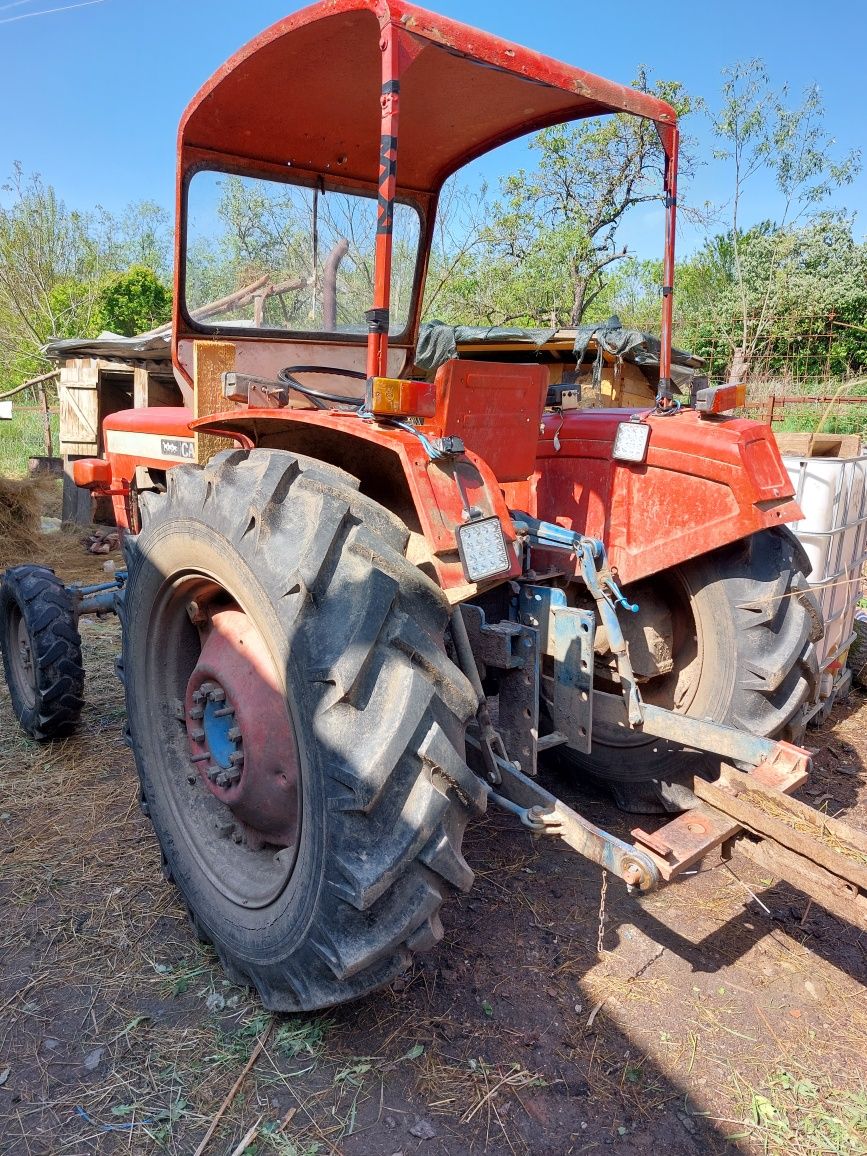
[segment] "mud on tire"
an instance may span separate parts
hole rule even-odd
[[[35,565],[22,565],[7,569],[0,583],[0,646],[2,650],[4,672],[14,712],[23,730],[34,739],[42,741],[71,734],[76,728],[83,705],[84,674],[81,645],[72,597],[52,569]]]
[[[448,606],[441,591],[403,556],[409,532],[395,517],[357,491],[357,481],[337,468],[279,450],[221,452],[205,467],[177,467],[168,473],[167,494],[142,497],[143,530],[129,545],[129,579],[124,602],[124,680],[131,739],[145,804],[162,848],[166,871],[181,891],[199,936],[213,944],[231,978],[254,984],[267,1008],[286,1011],[315,1009],[360,996],[396,977],[414,952],[432,947],[442,935],[438,909],[451,889],[468,890],[474,877],[460,850],[468,815],[485,807],[485,791],[464,762],[463,729],[476,704],[470,685],[444,651]],[[183,672],[173,672],[174,641],[155,635],[166,590],[192,568],[208,574],[228,589],[268,639],[281,675],[300,754],[301,821],[294,867],[279,895],[253,910],[233,901],[202,867],[189,834],[197,787],[185,804],[177,776],[190,780],[176,698]],[[231,869],[244,872],[246,849],[239,846]]]

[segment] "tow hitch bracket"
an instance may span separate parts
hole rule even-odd
[[[566,804],[517,769],[512,763],[497,759],[500,781],[496,792],[488,788],[490,801],[518,817],[533,833],[556,836],[585,858],[622,879],[631,892],[647,893],[656,890],[662,876],[652,856],[643,849],[630,845],[590,823]],[[482,745],[475,737],[467,735],[467,744],[480,753]]]

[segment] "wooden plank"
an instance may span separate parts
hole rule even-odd
[[[826,814],[779,790],[776,785],[766,781],[757,785],[758,773],[744,774],[733,767],[725,766],[722,772],[722,783],[726,789],[736,791],[758,791],[773,801],[774,805],[788,813],[793,819],[809,825],[813,825],[859,852],[862,857],[867,861],[867,832],[851,826],[841,819]],[[786,787],[786,791],[794,789],[807,779],[805,774],[797,783]]]
[[[60,444],[65,447],[70,444],[85,445],[91,448],[82,452],[95,452],[98,444],[98,412],[99,396],[94,382],[94,386],[60,386]]]
[[[147,369],[137,367],[133,369],[133,406],[137,409],[144,409],[149,407],[149,396],[148,385],[149,375]]]
[[[739,824],[755,834],[765,837],[820,865],[839,878],[846,880],[867,891],[867,858],[857,845],[859,834],[838,820],[833,820],[775,790],[749,780],[749,776],[743,776],[749,783],[739,794],[696,778],[693,789],[700,799],[735,819]],[[777,807],[803,818],[800,808],[809,816],[807,820],[817,831],[816,835],[799,830],[746,797],[747,793],[764,798]],[[820,836],[823,827],[833,839],[850,850],[849,855],[834,848]]]
[[[225,410],[228,405],[223,395],[222,373],[235,370],[235,345],[231,342],[201,340],[194,342],[194,379],[195,383],[194,410],[195,417],[205,416]],[[203,464],[221,450],[237,447],[237,443],[233,439],[206,434],[195,433],[196,462]]]
[[[840,919],[867,931],[867,897],[853,885],[849,884],[795,852],[764,839],[757,842],[747,836],[737,839],[733,848],[744,855],[757,865],[777,878],[784,880],[815,901],[826,910]]]
[[[780,432],[774,434],[779,449],[782,454],[846,459],[860,456],[861,451],[861,437],[856,434],[841,435],[822,433],[812,434],[808,432]]]

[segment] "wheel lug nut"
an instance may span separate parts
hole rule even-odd
[[[214,711],[214,717],[217,718],[230,716],[234,715],[234,708],[231,706],[227,706]]]
[[[201,762],[207,760],[211,757],[209,752],[205,752],[190,756],[190,761],[194,763]]]
[[[224,771],[223,771],[217,775],[215,779],[217,786],[223,789],[230,785],[230,780],[228,774]]]
[[[207,621],[207,615],[194,599],[187,606],[187,613],[190,620],[193,624],[198,625]]]
[[[203,702],[205,698],[205,694],[201,688],[200,688],[193,692],[192,697],[192,701],[197,704],[199,704]]]
[[[236,727],[232,727],[228,732],[228,739],[233,742],[238,741],[241,737],[241,732],[240,728]]]
[[[191,707],[188,713],[190,719],[195,721],[200,720],[204,717],[204,709],[200,706]]]
[[[218,776],[223,773],[221,768],[217,766],[210,766],[207,771],[207,777],[212,783],[215,782]]]
[[[208,696],[212,702],[224,702],[226,697],[225,691],[221,688],[213,687],[209,689]]]
[[[205,739],[205,730],[199,728],[191,732],[191,737],[195,742],[200,743]]]
[[[236,751],[229,755],[229,762],[235,766],[239,766],[243,764],[244,760],[244,756],[242,752]]]

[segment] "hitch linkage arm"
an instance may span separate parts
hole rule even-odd
[[[127,571],[122,569],[116,571],[110,581],[89,585],[73,584],[67,588],[73,596],[76,619],[90,615],[101,616],[116,613],[116,598],[119,592],[123,591],[127,578]]]
[[[501,776],[499,790],[486,786],[490,802],[515,815],[533,834],[552,836],[564,842],[583,857],[622,879],[631,893],[647,893],[658,889],[661,880],[659,868],[644,848],[628,844],[594,825],[532,779],[525,775],[511,762],[497,758]],[[467,736],[468,745],[481,752],[481,743],[471,736]]]

